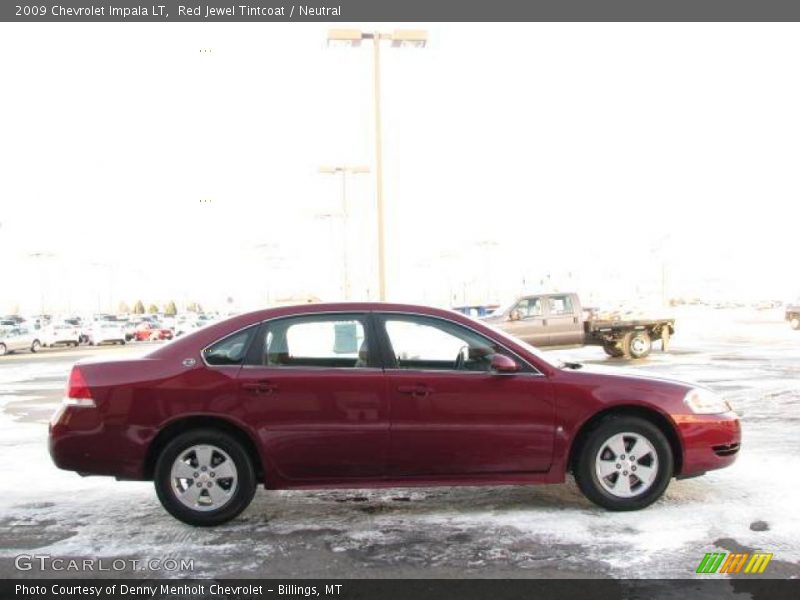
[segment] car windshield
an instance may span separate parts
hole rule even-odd
[[[511,342],[523,348],[547,364],[557,368],[563,368],[567,365],[563,361],[545,356],[542,351],[518,338],[511,336],[502,330],[490,323],[470,317],[466,317],[490,329],[502,340]]]
[[[500,305],[487,315],[488,316],[499,315],[504,314],[509,311],[519,302],[520,298],[514,298],[512,299],[500,304]]]

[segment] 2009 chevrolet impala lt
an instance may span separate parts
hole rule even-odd
[[[50,453],[58,467],[86,474],[115,476],[119,479],[153,480],[161,504],[176,518],[195,525],[215,525],[233,518],[248,506],[259,482],[269,489],[298,488],[559,483],[571,472],[587,498],[611,510],[641,509],[660,498],[672,477],[689,477],[732,464],[740,447],[740,422],[730,406],[707,389],[673,381],[593,371],[576,363],[555,364],[526,344],[471,318],[449,311],[411,305],[350,303],[283,307],[241,315],[207,327],[165,345],[139,359],[78,363],[71,371],[65,400],[50,422]]]

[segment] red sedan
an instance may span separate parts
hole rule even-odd
[[[195,525],[213,525],[232,519],[248,506],[259,483],[270,489],[299,488],[560,483],[570,471],[587,498],[611,510],[638,510],[659,499],[672,477],[689,477],[732,464],[740,447],[740,422],[728,404],[709,390],[674,381],[596,372],[577,364],[554,364],[533,348],[489,326],[454,312],[410,305],[349,303],[275,308],[239,316],[196,331],[141,358],[77,364],[71,372],[65,401],[50,422],[50,452],[57,466],[83,474],[108,475],[122,479],[153,480],[162,505],[176,518]]]
[[[171,340],[173,337],[173,331],[170,329],[162,327],[156,324],[144,321],[137,326],[134,333],[134,337],[137,341],[160,340]]]

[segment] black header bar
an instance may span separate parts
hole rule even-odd
[[[767,598],[771,600],[796,599],[800,588],[800,580],[768,580],[756,577],[738,579],[614,580],[519,579],[507,580],[466,579],[450,580],[433,579],[333,580],[285,580],[263,579],[234,580],[128,579],[0,579],[0,597],[4,600],[300,600],[447,600],[454,598],[461,600],[557,600],[585,598],[596,600],[720,597]]]
[[[3,0],[0,4],[0,21],[11,22],[274,22],[494,22],[520,21],[543,22],[751,22],[800,21],[800,3],[796,0],[310,0],[296,4],[275,0],[159,0],[149,3],[132,0]]]

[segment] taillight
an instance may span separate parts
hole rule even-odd
[[[70,374],[67,386],[67,393],[63,400],[63,404],[71,406],[92,407],[96,406],[95,402],[91,395],[91,391],[86,382],[81,371],[78,367],[73,367]]]

